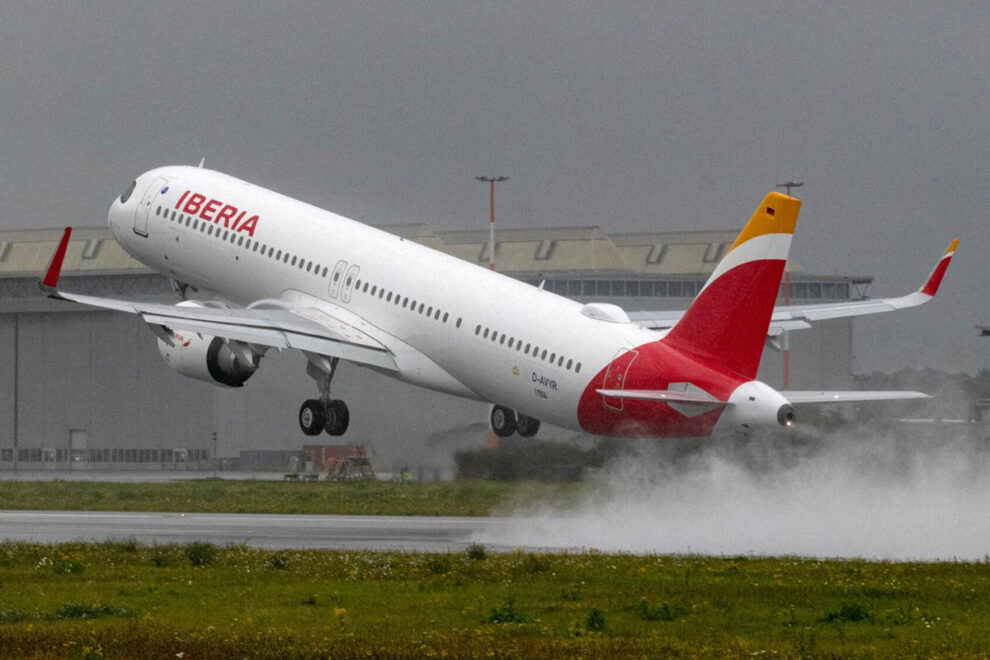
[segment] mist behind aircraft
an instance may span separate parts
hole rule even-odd
[[[495,529],[478,541],[517,546],[561,548],[596,548],[604,551],[722,555],[786,555],[903,560],[983,560],[990,552],[990,440],[954,438],[951,425],[933,440],[906,439],[895,432],[827,434],[796,442],[783,437],[735,440],[639,442],[631,453],[607,466],[589,482],[575,508],[536,507],[514,513],[503,529]]]

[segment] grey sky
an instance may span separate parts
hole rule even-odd
[[[210,166],[373,224],[423,221],[437,228],[485,226],[488,193],[472,176],[492,173],[512,176],[498,191],[498,216],[504,226],[601,225],[609,231],[740,227],[772,184],[786,178],[802,178],[805,205],[792,254],[805,270],[875,275],[874,295],[898,294],[916,286],[954,235],[963,242],[937,302],[923,309],[857,321],[857,371],[924,365],[965,371],[990,366],[990,341],[978,339],[973,324],[990,322],[990,288],[987,284],[990,118],[990,6],[985,3],[615,3],[541,2],[528,3],[465,2],[245,3],[0,3],[0,227],[11,228],[100,224],[111,200],[139,172],[163,164],[207,162]]]

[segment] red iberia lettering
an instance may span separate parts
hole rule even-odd
[[[213,214],[220,205],[222,203],[215,199],[210,199],[210,201],[205,204],[199,217],[208,221],[214,221]]]
[[[260,219],[259,215],[255,214],[249,215],[246,211],[221,201],[187,189],[176,203],[175,207],[183,212],[217,224],[237,232],[243,232],[253,237]]]
[[[183,209],[184,212],[190,214],[194,214],[198,213],[202,206],[202,205],[206,198],[202,195],[198,193],[194,193],[190,198]]]

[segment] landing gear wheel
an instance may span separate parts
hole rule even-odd
[[[341,400],[330,400],[327,405],[325,411],[325,419],[324,426],[327,433],[333,436],[339,436],[344,434],[348,427],[349,423],[349,411],[345,402]]]
[[[497,436],[502,437],[510,437],[516,430],[516,422],[515,413],[511,410],[502,406],[497,405],[493,407],[490,420],[492,429]]]
[[[311,399],[304,402],[300,409],[298,419],[301,430],[307,435],[312,436],[320,434],[324,427],[325,419],[323,404],[319,400]]]
[[[517,416],[517,432],[520,437],[534,437],[540,428],[540,420],[519,413]]]

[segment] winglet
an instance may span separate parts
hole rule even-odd
[[[935,296],[938,290],[945,273],[959,243],[959,239],[953,239],[946,251],[931,273],[926,283],[920,290],[921,293],[930,296]]]
[[[46,274],[40,283],[42,290],[48,293],[53,293],[56,288],[72,231],[72,227],[66,227],[62,238],[49,264]]]

